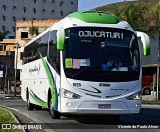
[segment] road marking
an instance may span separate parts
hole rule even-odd
[[[6,107],[15,111],[19,111],[19,110],[14,108],[8,107]]]

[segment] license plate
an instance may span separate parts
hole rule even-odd
[[[98,107],[100,109],[110,109],[111,108],[111,104],[99,104]]]

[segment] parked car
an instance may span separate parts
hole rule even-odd
[[[16,81],[16,94],[20,94],[21,93],[21,89],[20,84],[21,86],[21,81]],[[15,88],[14,83],[14,81],[11,81],[10,86],[11,93],[14,93]]]
[[[153,76],[152,75],[148,75],[146,76],[142,76],[142,94],[146,95],[150,95],[152,90],[153,90]],[[155,83],[154,87],[154,91],[157,91],[157,83]],[[159,79],[159,90],[160,88],[160,77]]]
[[[146,95],[150,95],[151,93],[153,81],[153,76],[152,75],[150,76],[142,76],[142,94]]]

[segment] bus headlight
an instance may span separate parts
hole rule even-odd
[[[65,89],[62,89],[62,97],[72,99],[80,99],[82,96],[79,95]]]
[[[133,94],[125,98],[128,100],[140,100],[142,96],[142,92],[140,91],[138,92]]]

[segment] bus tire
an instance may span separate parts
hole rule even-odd
[[[143,90],[143,94],[146,95],[150,95],[151,93],[151,92],[150,88],[146,88]]]
[[[36,105],[35,106],[35,110],[42,110],[42,106]]]
[[[58,111],[53,110],[52,105],[51,107],[52,101],[52,97],[49,102],[49,114],[51,118],[56,119],[60,119],[61,115]]]
[[[30,103],[29,98],[29,93],[27,89],[27,106],[28,110],[34,110],[35,106],[34,104]]]

